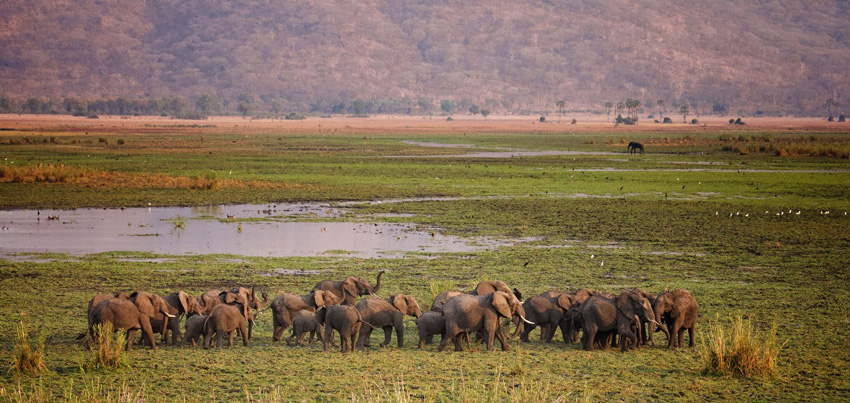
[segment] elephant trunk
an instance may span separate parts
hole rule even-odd
[[[376,294],[380,291],[382,283],[382,282],[381,278],[385,271],[381,271],[377,276],[376,283],[371,292],[374,296],[378,296]]]
[[[651,338],[651,334],[655,331],[656,327],[660,327],[660,328],[667,337],[669,341],[670,335],[670,334],[667,328],[662,324],[662,320],[661,318],[662,314],[662,310],[658,309],[660,310],[655,310],[655,322],[652,326],[653,332],[650,332],[650,340]]]

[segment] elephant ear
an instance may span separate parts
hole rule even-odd
[[[397,309],[403,314],[408,314],[408,305],[406,300],[406,296],[402,294],[396,294],[391,297],[391,302],[393,306]]]
[[[565,312],[569,310],[572,304],[572,300],[569,294],[561,294],[557,299],[557,303],[564,311]]]
[[[619,313],[625,316],[630,319],[634,316],[635,312],[634,306],[634,302],[633,298],[634,294],[629,292],[623,292],[617,297],[616,302],[617,308]]]
[[[343,303],[346,299],[346,294],[350,295],[356,300],[357,296],[359,295],[356,283],[354,277],[350,277],[344,281],[341,288],[343,292],[342,299]]]
[[[325,317],[327,312],[327,308],[319,308],[315,313],[315,317],[318,323],[322,325],[326,324],[325,323]]]
[[[492,301],[491,306],[496,310],[498,314],[509,319],[512,318],[512,313],[508,297],[506,293],[500,292],[495,292],[491,294]]]
[[[178,298],[182,307],[183,311],[183,312],[188,313],[190,310],[190,297],[185,291],[181,290],[178,293]]]
[[[140,291],[135,291],[130,297],[133,301],[139,311],[149,317],[154,317],[156,313],[156,309],[153,304],[152,294]]]
[[[684,315],[687,309],[688,305],[688,300],[685,298],[677,298],[672,300],[672,304],[671,315],[672,318],[676,318],[680,316],[680,315]]]
[[[228,292],[224,294],[224,303],[228,304],[235,303],[247,303],[247,301],[244,301],[245,299],[241,294]]]
[[[325,298],[325,292],[321,290],[317,290],[313,292],[313,300],[317,308],[321,308],[326,306]]]

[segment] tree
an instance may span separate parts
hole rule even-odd
[[[834,100],[833,98],[828,98],[823,106],[827,109],[828,115],[830,118],[833,114],[833,110],[836,108],[840,107],[839,103]]]
[[[205,115],[209,115],[215,112],[219,109],[220,105],[217,98],[215,94],[210,93],[208,94],[204,94],[198,97],[195,103],[196,109],[199,113]]]
[[[488,109],[482,109],[480,112],[485,119],[486,121],[487,116],[491,113]]]
[[[558,105],[560,115],[559,120],[558,122],[560,123],[564,113],[565,102],[564,100],[560,100],[556,102],[557,107]]]
[[[613,103],[609,101],[607,101],[603,103],[603,107],[606,113],[607,117],[607,122],[610,122],[610,116],[612,111],[613,105]]]
[[[255,103],[254,98],[252,94],[243,94],[238,96],[239,103],[237,109],[243,116],[248,116],[253,114],[255,107]]]
[[[441,110],[446,114],[450,114],[456,107],[455,103],[453,101],[449,100],[442,100],[441,103]]]
[[[477,115],[480,111],[480,107],[478,105],[474,104],[469,107],[469,112],[473,114],[473,116]]]
[[[656,106],[658,107],[659,115],[662,119],[664,116],[665,111],[664,107],[665,103],[663,99],[660,99],[656,101]]]
[[[625,105],[629,112],[630,117],[632,121],[632,124],[637,124],[638,119],[638,115],[637,110],[641,104],[639,100],[628,98],[625,103]]]
[[[680,112],[683,116],[683,123],[687,123],[687,117],[689,113],[689,107],[686,105],[682,105],[680,109]]]

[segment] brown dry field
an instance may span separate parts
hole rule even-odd
[[[487,118],[467,116],[453,116],[453,121],[447,121],[445,117],[435,116],[406,116],[380,115],[368,118],[336,117],[327,118],[309,117],[304,120],[255,119],[227,116],[217,116],[202,120],[181,120],[164,117],[147,116],[139,117],[117,116],[102,116],[98,119],[60,115],[26,115],[8,114],[0,116],[0,129],[15,129],[9,132],[0,132],[0,136],[25,133],[59,135],[78,135],[84,133],[95,135],[124,134],[130,132],[138,134],[174,133],[176,129],[185,134],[209,133],[280,134],[377,134],[443,134],[476,133],[580,133],[604,132],[609,133],[731,131],[802,130],[823,132],[850,133],[850,124],[827,122],[824,118],[804,117],[791,117],[743,118],[747,125],[729,125],[730,116],[701,116],[697,125],[680,123],[666,124],[650,123],[649,119],[644,118],[645,122],[635,126],[617,125],[606,121],[608,117],[597,115],[566,115],[558,123],[558,116],[548,116],[545,124],[530,116],[491,116]],[[572,118],[577,119],[577,124],[570,124]]]

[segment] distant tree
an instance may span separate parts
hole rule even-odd
[[[242,94],[238,96],[238,105],[237,110],[244,116],[249,116],[254,114],[255,108],[255,102],[254,98],[252,94]]]
[[[429,99],[421,98],[420,97],[417,101],[417,105],[423,112],[427,112],[429,113],[433,111],[434,107],[433,101]]]
[[[727,111],[727,106],[725,103],[719,102],[715,102],[712,107],[712,111],[714,114],[721,115],[725,114]]]
[[[672,119],[669,117],[664,117],[662,123],[666,124],[670,124],[673,123]]]
[[[215,112],[220,108],[220,104],[215,94],[210,93],[208,94],[204,94],[200,96],[196,99],[195,105],[196,109],[200,114],[207,115],[213,114]]]
[[[840,105],[840,104],[832,98],[828,98],[823,106],[827,109],[827,113],[829,117],[833,115],[833,110],[841,106]]]
[[[482,109],[480,112],[485,119],[486,121],[487,116],[491,113],[488,109]]]
[[[560,116],[559,115],[559,120],[558,122],[560,123],[564,113],[565,102],[564,100],[560,100],[556,102],[557,107],[558,105]]]
[[[658,107],[659,115],[659,116],[663,118],[664,116],[665,111],[664,109],[665,101],[662,99],[660,99],[656,101],[656,106]]]
[[[633,124],[637,124],[638,120],[638,116],[637,109],[640,107],[641,103],[639,100],[628,98],[625,103],[625,105],[629,112],[629,116]]]
[[[616,112],[619,116],[625,109],[625,103],[621,101],[622,102],[618,102],[615,109],[615,114]]]
[[[686,105],[682,105],[680,108],[679,112],[683,115],[683,123],[687,123],[687,117],[690,111],[688,106]]]
[[[610,122],[610,116],[612,111],[613,105],[613,103],[609,101],[607,101],[603,103],[603,107],[606,113],[607,117],[607,122]]]
[[[445,114],[449,114],[453,111],[455,110],[456,106],[454,102],[450,100],[442,100],[441,103],[441,109]]]
[[[473,116],[478,115],[476,114],[480,113],[480,108],[478,105],[474,104],[469,107],[469,112],[473,114]]]
[[[842,115],[839,115],[838,122],[845,122],[846,120],[846,116],[844,114],[840,114]]]

